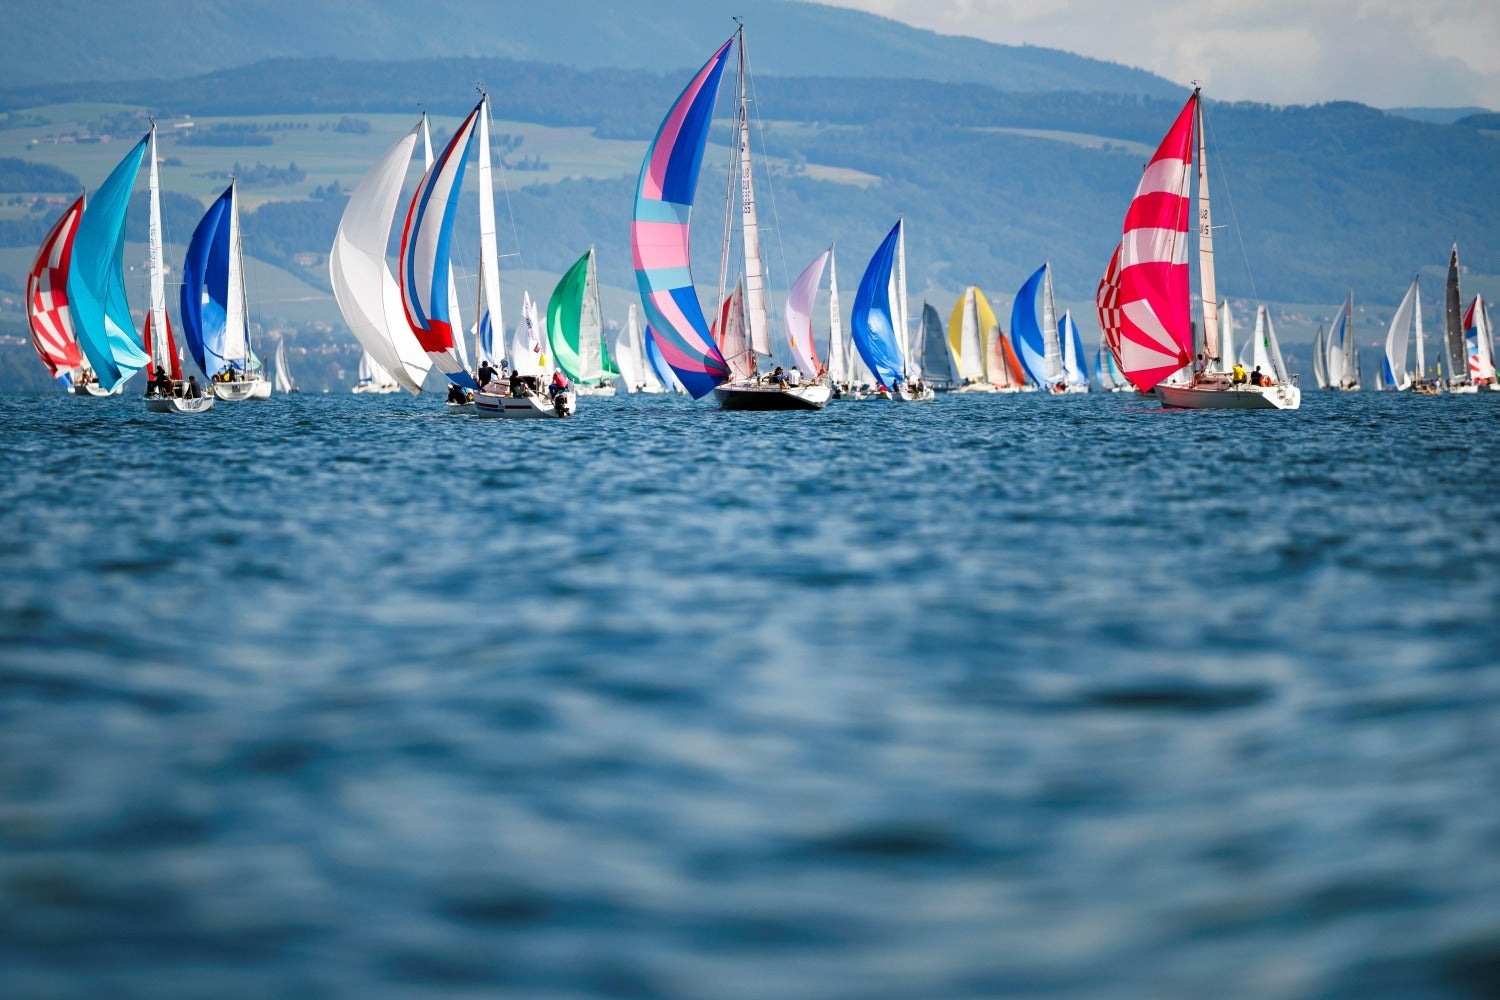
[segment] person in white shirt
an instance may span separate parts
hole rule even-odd
[[[787,374],[787,382],[789,386],[793,387],[800,386],[802,379],[802,374],[797,366],[793,365]]]

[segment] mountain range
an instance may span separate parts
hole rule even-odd
[[[7,4],[5,32],[0,35],[0,88],[67,82],[191,76],[271,58],[334,58],[388,61],[430,57],[489,57],[548,63],[574,68],[679,69],[700,63],[706,40],[728,38],[738,15],[747,23],[753,71],[775,75],[910,78],[979,83],[1007,91],[1084,90],[1164,96],[1181,88],[1149,72],[1051,49],[995,44],[968,37],[942,35],[859,11],[788,0],[633,0],[628,5],[604,0],[494,0],[481,4],[466,0],[258,0],[254,2],[155,0],[54,0],[45,4]]]

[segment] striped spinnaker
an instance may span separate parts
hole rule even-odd
[[[81,366],[82,360],[68,305],[67,278],[71,262],[73,243],[84,207],[84,198],[80,197],[62,214],[43,241],[29,273],[26,292],[26,304],[33,346],[54,378],[66,376]]]
[[[1122,324],[1120,309],[1120,285],[1119,280],[1120,258],[1120,245],[1116,245],[1105,274],[1096,290],[1096,308],[1103,337],[1116,371],[1121,367],[1121,346]]]
[[[689,223],[704,149],[721,80],[733,39],[729,40],[707,61],[673,104],[644,157],[635,200],[631,235],[633,259],[643,310],[661,353],[692,397],[701,398],[729,377],[729,366],[713,341],[692,281],[689,263]]]
[[[1192,335],[1186,236],[1190,219],[1189,188],[1197,94],[1191,96],[1147,166],[1124,221],[1119,266],[1121,341],[1120,360],[1125,376],[1139,389],[1145,392],[1192,361]]]
[[[465,165],[482,102],[465,119],[440,156],[422,178],[408,210],[401,241],[400,262],[400,289],[409,327],[435,367],[453,383],[469,389],[478,388],[456,349],[449,295],[451,240]]]

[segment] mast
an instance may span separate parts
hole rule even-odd
[[[1196,127],[1198,135],[1197,154],[1200,294],[1203,319],[1203,352],[1206,356],[1201,362],[1194,358],[1194,369],[1200,371],[1210,366],[1216,367],[1220,357],[1215,266],[1214,261],[1209,186],[1206,168],[1206,140],[1204,132],[1202,104],[1199,87],[1195,87],[1194,94]]]
[[[167,325],[163,255],[163,247],[156,135],[157,131],[154,119],[150,123],[149,142],[149,215],[148,232],[149,320],[152,330],[152,365],[161,365],[167,371],[172,371],[172,347]]]

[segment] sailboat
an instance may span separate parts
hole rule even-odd
[[[1242,347],[1239,357],[1240,364],[1249,371],[1260,371],[1271,376],[1273,384],[1290,383],[1290,377],[1280,350],[1273,323],[1267,307],[1262,305],[1257,308],[1256,324],[1253,334]]]
[[[567,271],[554,289],[547,308],[547,331],[554,364],[573,382],[578,395],[595,396],[612,396],[616,393],[613,381],[620,373],[612,361],[603,340],[595,251],[591,248]]]
[[[288,364],[285,337],[278,340],[274,358],[274,387],[276,392],[283,394],[299,393],[299,391],[291,375]]]
[[[1387,335],[1382,368],[1387,387],[1397,391],[1410,390],[1419,395],[1439,395],[1442,390],[1441,381],[1427,376],[1425,360],[1425,332],[1423,327],[1418,275],[1413,281],[1393,316]],[[1406,363],[1409,339],[1415,343],[1415,374],[1409,374]]]
[[[1065,311],[1058,325],[1058,335],[1061,343],[1063,357],[1064,393],[1084,393],[1088,391],[1088,369],[1079,331],[1071,316],[1071,311]]]
[[[821,410],[832,396],[832,388],[821,381],[822,367],[813,348],[810,315],[828,256],[826,252],[805,268],[789,292],[785,310],[787,343],[803,379],[796,382],[767,380],[757,371],[758,357],[771,357],[769,321],[750,140],[744,34],[742,25],[737,31],[738,49],[735,117],[728,191],[739,190],[741,248],[743,257],[743,276],[721,308],[717,329],[718,346],[731,371],[731,377],[713,389],[724,410]],[[726,225],[721,253],[720,282],[721,290],[729,272],[731,229]]]
[[[180,369],[166,307],[156,131],[154,120],[146,136],[116,166],[83,213],[74,238],[67,287],[71,316],[83,352],[106,392],[122,384],[138,371],[152,364],[171,376],[172,394],[146,396],[147,410],[193,414],[209,410],[214,402],[211,392],[192,398],[181,396]],[[124,226],[129,199],[141,166],[149,153],[149,207],[147,271],[149,296],[143,337],[137,340],[129,310],[123,275]]]
[[[1050,263],[1045,263],[1029,277],[1018,292],[1012,308],[1011,328],[1021,364],[1029,381],[1043,391],[1058,394],[1084,390],[1073,386],[1068,377],[1058,326],[1050,267]]]
[[[1094,381],[1099,391],[1107,393],[1130,392],[1131,387],[1120,371],[1108,344],[1106,336],[1102,331],[1096,353],[1094,367]]]
[[[1320,324],[1315,335],[1312,350],[1314,377],[1320,390],[1328,390],[1336,387],[1330,379],[1328,361],[1328,339],[1324,327]]]
[[[180,313],[187,349],[200,370],[212,377],[212,391],[221,400],[269,399],[272,387],[250,346],[236,183],[232,183],[209,208],[192,234],[187,251],[180,297]]]
[[[763,388],[754,381],[753,356],[770,354],[750,159],[745,93],[743,31],[742,25],[702,66],[671,106],[647,149],[640,172],[632,214],[632,253],[643,312],[657,348],[687,392],[698,400],[733,380],[732,388],[717,394],[721,405],[728,409],[821,408],[831,393],[825,385],[820,403],[811,392]],[[749,300],[744,319],[748,328],[747,347],[737,352],[734,368],[720,346],[732,319],[738,324],[738,310],[715,309],[721,320],[718,339],[711,331],[692,281],[689,254],[689,227],[704,150],[717,96],[731,48],[739,40],[740,92],[737,99],[730,183],[738,172],[745,271],[741,301]],[[721,254],[720,283],[721,307],[737,297],[722,298],[727,277],[730,230],[726,224]]]
[[[637,307],[633,302],[629,307],[626,323],[617,337],[612,356],[619,370],[627,392],[633,394],[661,394],[670,390],[663,384],[647,356],[646,341],[641,330]]]
[[[1465,312],[1463,320],[1471,380],[1477,385],[1482,385],[1491,391],[1500,391],[1500,380],[1496,376],[1493,339],[1487,304],[1481,295],[1476,295]]]
[[[938,391],[956,391],[962,386],[957,360],[951,348],[948,335],[936,308],[924,301],[922,308],[917,338],[923,345],[920,379]]]
[[[419,395],[432,362],[409,328],[404,312],[400,288],[389,266],[386,253],[404,181],[419,136],[428,147],[426,114],[391,146],[370,169],[350,194],[329,257],[330,281],[340,312],[363,349],[355,393],[384,394],[402,388]]]
[[[1024,382],[1024,374],[1017,378],[1004,354],[1011,349],[1008,340],[1000,350],[1001,364],[996,365],[996,340],[1004,338],[990,305],[980,289],[972,285],[966,288],[951,312],[948,328],[948,353],[953,360],[959,383],[954,391],[961,393],[1017,392]]]
[[[1213,241],[1199,88],[1195,89],[1144,172],[1124,223],[1118,270],[1109,269],[1117,274],[1122,371],[1141,392],[1157,389],[1164,406],[1197,409],[1297,409],[1301,392],[1291,381],[1259,386],[1236,383],[1231,376],[1210,370],[1220,364],[1217,298],[1213,261]],[[1186,245],[1190,212],[1190,189],[1195,130],[1198,180],[1198,253],[1203,322],[1202,348],[1195,363]],[[1192,377],[1186,384],[1173,384],[1167,379],[1192,365]]]
[[[124,386],[118,383],[112,391],[101,388],[80,349],[68,302],[67,282],[71,264],[74,239],[84,210],[85,198],[80,196],[56,221],[41,244],[28,274],[26,293],[26,308],[33,347],[53,378],[72,394],[87,397],[118,394]]]
[[[1352,289],[1334,317],[1322,346],[1323,353],[1320,388],[1354,391],[1360,390],[1359,370],[1355,360],[1355,337],[1353,331]]]
[[[1444,361],[1448,372],[1447,391],[1456,394],[1472,394],[1478,392],[1478,386],[1472,378],[1465,328],[1462,318],[1462,306],[1459,285],[1458,250],[1455,242],[1451,251],[1445,293],[1445,316]]]
[[[854,346],[851,333],[844,331],[839,300],[836,270],[836,253],[831,246],[829,258],[829,340],[827,374],[833,390],[832,398],[847,401],[862,401],[870,399],[868,389],[871,378]]]

